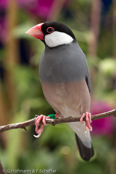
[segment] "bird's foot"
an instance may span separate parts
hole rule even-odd
[[[62,115],[58,113],[56,113],[55,116],[57,118],[62,118]]]
[[[41,135],[43,131],[44,127],[44,126],[48,125],[46,123],[46,118],[51,118],[44,115],[41,115],[37,117],[35,121],[35,132],[39,135],[34,135],[35,138],[39,138]],[[39,127],[39,128],[38,129],[38,127]]]
[[[92,128],[90,124],[92,122],[91,117],[91,113],[86,112],[84,113],[83,113],[80,119],[81,124],[84,120],[83,120],[85,117],[85,133],[87,133],[88,128],[91,132],[92,130]]]

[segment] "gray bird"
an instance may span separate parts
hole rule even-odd
[[[45,49],[41,57],[39,65],[39,71],[40,79],[44,95],[49,104],[50,104],[56,113],[56,118],[73,116],[76,117],[81,117],[80,122],[68,123],[75,133],[78,146],[81,157],[86,161],[89,161],[93,157],[94,153],[93,147],[91,142],[90,131],[93,129],[90,125],[91,121],[90,106],[90,101],[91,83],[89,71],[87,63],[86,58],[77,41],[72,31],[65,25],[61,23],[55,22],[46,22],[37,25],[28,30],[26,33],[44,42],[45,46]],[[35,121],[37,136],[38,137],[40,136],[46,123],[46,116],[40,115]],[[43,123],[40,129],[38,129],[38,125],[39,125],[41,120]],[[83,121],[84,117],[86,121]]]

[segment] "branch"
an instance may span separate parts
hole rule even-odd
[[[28,126],[31,126],[35,124],[35,122],[36,116],[35,118],[28,120],[24,122],[10,124],[6,125],[0,126],[0,133],[1,133],[7,130],[21,128],[26,130],[27,125]],[[73,117],[69,116],[71,117],[56,119],[46,119],[46,123],[48,124],[52,124],[53,126],[57,124],[64,123],[74,122],[78,122],[80,121],[80,117]],[[102,113],[94,115],[91,116],[92,120],[92,121],[98,119],[104,118],[107,117],[112,116],[116,117],[116,109],[112,109],[114,110],[111,110],[107,112]]]

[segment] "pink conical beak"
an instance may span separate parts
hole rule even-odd
[[[44,23],[39,23],[41,24],[38,24],[29,29],[26,33],[38,39],[43,40],[44,40],[44,35],[41,28],[43,24]]]

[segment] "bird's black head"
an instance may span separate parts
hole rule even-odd
[[[74,39],[75,39],[75,37],[73,33],[69,27],[61,23],[57,22],[45,22],[42,26],[42,30],[44,34],[44,35],[49,34],[55,31],[60,32],[61,32],[65,33],[69,35]]]
[[[42,23],[37,25],[33,27],[27,31],[27,34],[29,34],[36,38],[41,40],[44,41],[44,42],[47,46],[53,48],[51,47],[61,46],[59,45],[69,44],[73,41],[76,40],[74,35],[70,28],[63,24],[58,22],[44,22],[46,23]]]

